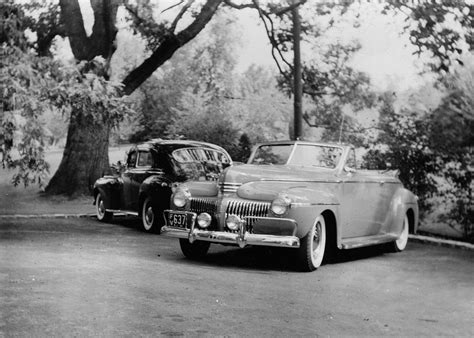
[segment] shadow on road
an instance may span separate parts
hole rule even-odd
[[[176,257],[175,264],[197,264],[208,265],[209,267],[232,268],[248,269],[264,271],[278,271],[299,272],[295,265],[295,249],[260,247],[247,247],[242,249],[232,246],[225,246],[217,244],[213,244],[208,254],[203,259],[195,260],[185,259],[184,256]],[[381,256],[387,252],[386,246],[382,245],[375,246],[348,250],[340,250],[330,259],[325,263],[326,265],[341,264]],[[141,221],[138,217],[115,217],[111,223],[119,227],[133,229],[138,232],[142,232]],[[176,245],[179,246],[178,240],[169,238],[165,240],[175,241]],[[167,255],[161,255],[162,258],[173,259]],[[152,236],[155,234],[148,234]]]
[[[218,252],[211,252],[203,258],[194,262],[216,267],[250,269],[265,271],[278,271],[299,272],[295,263],[295,251],[291,249],[256,247],[248,247],[243,249],[235,248],[230,246]],[[341,251],[332,257],[325,265],[342,264],[360,260],[369,259],[374,257],[381,256],[387,252],[386,248],[382,245],[378,246]]]

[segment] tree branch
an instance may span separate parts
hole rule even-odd
[[[244,4],[237,4],[230,0],[224,0],[225,5],[226,5],[232,8],[240,10],[242,9],[249,8],[256,9],[258,8],[258,4],[257,7],[254,3]]]
[[[259,16],[262,21],[264,25],[267,36],[272,46],[272,56],[278,68],[280,73],[287,81],[292,81],[283,70],[277,57],[277,54],[284,63],[292,70],[292,65],[284,58],[283,54],[279,48],[275,36],[274,31],[274,27],[273,22],[267,13],[264,12],[258,5],[257,0],[253,0],[259,14]],[[271,23],[269,28],[267,23],[266,19]]]
[[[124,7],[135,19],[137,21],[140,23],[146,22],[145,21],[145,19],[144,19],[140,16],[136,10],[127,3],[123,5],[125,6]]]
[[[170,32],[174,33],[174,32],[179,21],[190,7],[193,4],[194,0],[188,0],[188,1],[183,7],[178,14],[172,23],[170,27]],[[184,1],[180,2],[181,3]]]
[[[272,10],[270,10],[267,12],[275,15],[280,16],[290,11],[299,6],[304,4],[308,0],[301,0],[297,1],[293,1],[291,5],[284,7]],[[242,4],[237,4],[231,0],[224,0],[225,5],[238,10],[249,8],[253,9],[257,9],[261,8],[258,2],[259,1],[254,1],[252,0],[252,3]]]
[[[290,5],[286,7],[284,7],[278,10],[272,11],[270,12],[275,15],[280,16],[290,11],[291,11],[297,7],[304,4],[308,0],[301,0],[299,1],[292,1],[294,2]]]
[[[223,0],[207,0],[199,13],[191,24],[176,35],[174,34],[170,34],[163,38],[163,39],[151,56],[146,59],[143,63],[128,74],[122,82],[124,86],[123,91],[123,95],[129,95],[137,88],[160,66],[169,59],[171,58],[175,51],[195,37],[207,24],[211,19]]]
[[[177,3],[173,5],[172,5],[161,11],[161,13],[163,13],[171,9],[180,5],[185,1],[183,0],[182,0]]]

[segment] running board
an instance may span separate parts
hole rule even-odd
[[[382,235],[378,235],[367,237],[360,237],[344,239],[342,240],[341,249],[350,249],[368,246],[386,243],[391,242],[397,240],[399,236],[392,234],[384,234]]]
[[[107,212],[111,212],[118,215],[124,214],[123,215],[137,216],[139,215],[138,212],[128,211],[119,210],[111,209],[106,209]]]

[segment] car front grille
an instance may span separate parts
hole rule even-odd
[[[192,198],[190,202],[191,202],[190,206],[192,211],[198,213],[198,214],[204,212],[211,214],[209,215],[213,215],[216,213],[217,209],[217,201],[213,199],[197,198]]]
[[[267,202],[240,201],[234,200],[229,200],[226,210],[226,217],[231,214],[239,216],[241,219],[245,219],[246,223],[246,227],[247,231],[252,232],[252,227],[256,220],[256,217],[267,217],[269,209],[271,204]]]

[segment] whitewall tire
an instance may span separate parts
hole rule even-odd
[[[96,212],[97,219],[102,222],[109,222],[112,218],[114,213],[106,211],[105,204],[102,196],[101,193],[98,193],[95,200]]]
[[[326,250],[327,236],[325,221],[323,216],[319,215],[316,219],[309,232],[300,242],[300,247],[298,253],[298,260],[301,270],[306,271],[313,271],[318,268],[322,264],[324,256]]]

